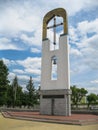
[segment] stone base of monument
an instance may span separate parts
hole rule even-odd
[[[40,114],[45,115],[57,115],[70,116],[71,114],[71,112],[70,103],[71,105],[70,100],[70,94],[71,94],[70,90],[66,89],[64,90],[41,90],[40,93]]]
[[[28,112],[24,111],[26,112],[22,111],[24,112],[20,111],[5,111],[1,113],[3,114],[2,115],[7,118],[15,119],[24,120],[33,121],[42,122],[53,123],[62,124],[77,125],[85,125],[98,124],[98,117],[97,115],[89,114],[73,114],[70,116],[56,116],[44,115],[40,115],[40,113],[38,112]]]

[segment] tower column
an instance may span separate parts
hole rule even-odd
[[[70,83],[69,64],[69,50],[68,46],[67,21],[67,17],[66,12],[64,9],[60,8],[58,8],[47,13],[44,18],[43,21],[43,31],[42,50],[42,57],[41,76],[41,80],[40,99],[40,114],[49,115],[61,115],[70,116],[71,114],[71,108],[70,97],[71,93],[70,88]],[[61,25],[63,24],[64,27],[63,30],[64,31],[62,35],[60,35],[59,40],[59,49],[50,50],[50,39],[47,38],[47,28],[49,29],[50,28],[57,28],[55,27]],[[59,16],[63,18],[63,22],[62,24],[58,24],[56,25],[56,21],[54,21],[54,25],[47,27],[49,22],[51,19],[55,17],[55,16]],[[53,63],[57,65],[57,77],[55,80],[51,78],[52,71],[54,71],[52,67],[52,61],[53,59]],[[54,34],[54,46],[56,43],[55,34],[56,29],[55,29]]]

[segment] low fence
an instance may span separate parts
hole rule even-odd
[[[93,104],[95,105],[89,105],[89,106],[88,108],[88,104],[78,104],[76,108],[76,105],[73,105],[72,103],[71,108],[74,109],[97,109],[98,111],[98,105]]]
[[[73,105],[71,111],[72,114],[94,114],[98,115],[98,105],[94,105],[94,106],[91,105],[88,110],[88,106],[86,105],[78,105],[78,106],[77,110],[75,105]],[[0,107],[0,111],[29,111],[27,112],[31,111],[30,112],[36,111],[37,113],[40,109],[38,104],[37,106],[29,108],[29,110],[27,107],[23,108],[25,107],[19,108],[20,107],[12,108],[7,108],[6,106],[2,107]]]

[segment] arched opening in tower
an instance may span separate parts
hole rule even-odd
[[[51,69],[52,67],[51,72],[51,80],[57,80],[57,58],[58,57],[54,56],[51,58],[51,62],[52,66]]]

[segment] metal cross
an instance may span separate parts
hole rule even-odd
[[[58,24],[56,24],[56,18],[54,16],[54,24],[51,26],[47,27],[47,29],[53,28],[54,36],[53,45],[54,43],[54,47],[55,49],[56,41],[56,27],[64,24],[62,22]]]

